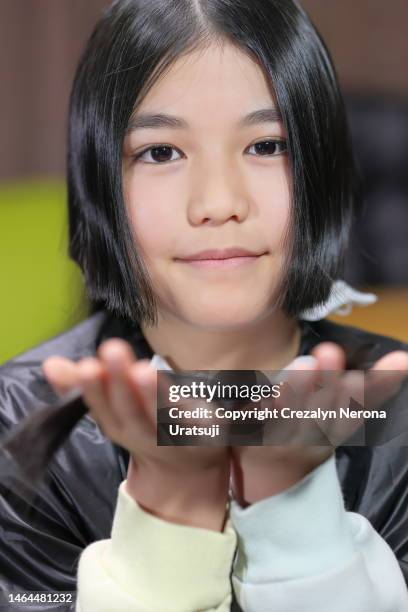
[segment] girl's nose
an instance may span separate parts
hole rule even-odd
[[[231,219],[238,222],[243,222],[248,215],[249,205],[247,195],[238,174],[234,173],[219,164],[214,166],[210,169],[203,169],[195,186],[191,193],[188,203],[188,208],[187,212],[189,221],[192,225],[209,224],[219,225]]]

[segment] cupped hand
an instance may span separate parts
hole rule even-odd
[[[244,506],[278,493],[292,486],[333,454],[335,448],[348,438],[361,424],[363,419],[337,419],[333,421],[317,419],[313,421],[284,420],[272,421],[265,428],[264,447],[242,446],[232,447],[233,492],[236,499]],[[408,373],[408,351],[395,351],[387,354],[376,362],[365,377],[362,371],[345,371],[345,355],[342,347],[330,342],[324,342],[315,347],[308,359],[296,359],[285,369],[288,388],[297,392],[280,397],[281,407],[290,405],[295,400],[294,408],[313,410],[320,406],[326,409],[336,409],[340,406],[349,407],[350,397],[364,403],[364,409],[375,409],[395,394]],[[324,441],[319,444],[319,433]]]
[[[76,362],[57,356],[49,357],[43,364],[43,371],[50,384],[60,393],[68,392],[73,389],[82,389],[82,395],[91,415],[107,437],[124,448],[139,462],[163,462],[169,465],[174,464],[185,470],[193,469],[197,466],[206,467],[218,463],[227,450],[223,448],[217,448],[181,446],[157,446],[157,374],[146,359],[137,361],[130,344],[117,338],[108,340],[101,344],[95,357],[85,357]]]
[[[127,480],[127,490],[140,505],[157,515],[172,521],[217,529],[221,527],[224,519],[226,502],[228,497],[229,457],[228,449],[224,447],[213,448],[196,446],[157,446],[157,373],[150,365],[149,360],[137,360],[130,345],[123,340],[115,338],[102,342],[95,357],[85,357],[76,362],[59,356],[52,356],[43,362],[43,371],[46,378],[59,394],[79,388],[92,416],[108,438],[129,451],[130,459]]]

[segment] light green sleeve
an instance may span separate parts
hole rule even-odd
[[[93,542],[83,552],[79,560],[78,571],[77,612],[116,612],[121,609],[130,612],[229,612],[232,601],[230,575],[237,537],[228,519],[223,533],[170,523],[145,512],[127,492],[125,479],[119,487],[117,503],[110,539]]]

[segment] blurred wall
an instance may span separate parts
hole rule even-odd
[[[107,0],[0,0],[0,180],[36,175],[62,175],[65,171],[65,139],[68,98],[74,71],[85,41],[89,35],[98,15],[107,4]]]
[[[337,68],[343,89],[357,93],[366,92],[402,96],[408,99],[408,37],[407,33],[408,17],[408,0],[300,0],[321,33],[331,52]]]
[[[0,135],[0,180],[36,174],[61,175],[65,172],[65,141],[67,101],[75,67],[84,43],[101,11],[110,3],[106,0],[0,0]],[[407,34],[408,0],[303,0],[303,4],[322,33],[334,58],[344,90],[356,92],[372,92],[408,98],[407,62],[408,58],[408,38]]]

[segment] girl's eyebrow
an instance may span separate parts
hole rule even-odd
[[[126,130],[128,132],[140,129],[156,129],[164,127],[178,129],[189,129],[189,124],[185,119],[171,115],[160,113],[154,114],[142,113],[133,115]],[[237,126],[241,128],[257,124],[274,122],[274,123],[282,121],[282,117],[280,111],[274,107],[259,109],[251,112],[243,117],[237,122]]]

